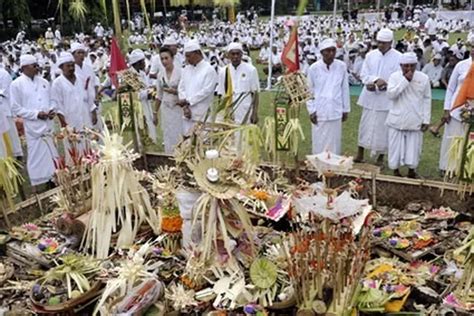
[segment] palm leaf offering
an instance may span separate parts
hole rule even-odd
[[[121,135],[115,134],[110,134],[107,129],[102,137],[103,145],[99,146],[100,159],[98,163],[92,166],[91,176],[92,196],[92,212],[87,225],[86,234],[83,242],[84,248],[90,249],[97,258],[106,258],[112,245],[112,234],[117,233],[116,247],[120,248],[132,246],[136,236],[142,224],[146,222],[157,235],[161,230],[161,218],[159,212],[152,207],[149,194],[141,184],[139,174],[134,170],[132,163],[138,156],[127,148],[131,145],[124,145]]]

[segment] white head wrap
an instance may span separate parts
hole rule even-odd
[[[196,51],[200,51],[201,49],[201,48],[198,42],[193,40],[189,40],[191,41],[186,42],[184,46],[184,53],[187,53]]]
[[[462,51],[458,51],[455,55],[458,60],[463,60],[464,58],[464,53]]]
[[[58,59],[58,67],[59,67],[63,64],[67,63],[74,62],[74,58],[72,54],[67,52],[63,52]]]
[[[402,55],[400,59],[400,64],[416,64],[418,61],[416,54],[413,52],[409,52],[402,54]]]
[[[433,59],[441,60],[442,58],[441,54],[438,53],[434,55]]]
[[[140,61],[145,59],[145,55],[143,51],[140,49],[136,49],[132,51],[129,57],[129,61],[130,65],[132,65]]]
[[[178,44],[175,38],[173,37],[166,37],[163,43],[164,46],[167,46],[178,45]]]
[[[243,52],[243,48],[241,44],[236,42],[233,42],[228,45],[227,52],[230,52],[232,50],[238,50],[242,52]]]
[[[38,63],[36,58],[33,55],[29,54],[25,54],[20,57],[20,67],[26,66],[29,65],[36,64]]]
[[[86,51],[85,46],[83,44],[75,42],[76,43],[72,43],[71,46],[70,52],[73,54],[75,51],[80,50]]]
[[[330,38],[327,38],[320,43],[319,47],[320,51],[322,51],[328,48],[336,48],[336,41]]]
[[[391,30],[387,28],[383,28],[377,33],[376,40],[378,41],[385,42],[389,42],[393,41],[394,36],[392,31]]]

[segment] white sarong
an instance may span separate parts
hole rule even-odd
[[[422,148],[423,138],[423,132],[414,130],[412,131],[408,131],[400,130],[388,127],[388,165],[390,169],[395,170],[402,166],[407,166],[411,169],[416,169],[419,163]]]
[[[341,151],[341,149],[342,119],[326,121],[319,121],[316,125],[312,124],[312,154],[318,154],[326,150],[339,155]]]
[[[161,114],[161,127],[163,132],[164,146],[166,154],[172,154],[175,146],[179,143],[182,138],[183,132],[183,112],[182,108],[176,105],[164,103],[160,106]]]
[[[359,127],[358,144],[359,146],[364,148],[370,150],[370,155],[374,156],[378,154],[383,154],[387,152],[388,144],[388,128],[385,124],[389,111],[376,111],[371,109],[363,108],[361,119]]]
[[[445,128],[442,139],[440,151],[439,168],[440,170],[445,171],[447,167],[448,163],[449,151],[453,138],[459,136],[464,136],[465,130],[464,124],[460,121],[452,118],[448,124],[445,124]]]
[[[8,131],[8,135],[9,135],[12,147],[13,155],[15,157],[21,157],[23,156],[23,152],[21,142],[15,122],[13,118],[14,117],[7,117],[8,123],[9,121],[10,128]]]
[[[27,135],[27,153],[28,157],[27,162],[27,168],[31,184],[34,186],[48,182],[53,178],[56,169],[53,161],[59,156],[51,136],[45,136],[37,138],[29,138]]]
[[[141,100],[141,101],[147,127],[148,134],[151,140],[156,144],[157,142],[157,133],[156,126],[153,122],[153,113],[152,106],[150,100],[144,99]]]

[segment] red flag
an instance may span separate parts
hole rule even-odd
[[[297,72],[300,68],[299,58],[298,43],[298,39],[297,26],[292,27],[292,32],[286,45],[282,53],[281,59],[283,64],[287,67],[287,72]]]
[[[451,111],[457,108],[462,106],[469,100],[473,100],[474,98],[474,62],[473,62],[469,70],[459,91],[454,103],[453,103]]]
[[[118,80],[117,73],[128,68],[124,58],[119,47],[115,38],[114,36],[111,41],[111,51],[110,62],[109,73],[108,73],[115,88],[118,89],[119,85]]]

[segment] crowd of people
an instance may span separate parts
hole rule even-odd
[[[382,20],[349,20],[341,17],[334,21],[328,16],[305,16],[298,24],[300,70],[306,74],[313,97],[307,105],[312,125],[313,154],[326,150],[340,154],[342,124],[350,113],[349,85],[360,85],[364,88],[357,102],[363,109],[359,130],[357,161],[363,161],[365,151],[378,156],[377,161],[381,166],[388,153],[388,167],[400,176],[400,166],[409,166],[408,176],[415,177],[421,154],[423,134],[429,127],[431,110],[431,88],[446,88],[443,121],[446,125],[440,156],[439,170],[446,170],[447,155],[452,137],[464,133],[458,112],[449,111],[472,63],[474,34],[468,21],[436,19],[437,12],[418,7],[403,16],[395,14]],[[255,64],[263,64],[266,70],[271,68],[275,81],[285,70],[280,55],[288,39],[295,19],[279,17],[272,28],[268,21],[259,21],[257,14],[239,14],[235,23],[219,21],[216,17],[194,29],[182,21],[179,29],[168,24],[155,24],[148,28],[142,20],[131,22],[134,30],[128,38],[130,47],[126,55],[127,64],[138,76],[146,88],[139,93],[149,138],[156,144],[158,123],[162,131],[165,152],[171,154],[175,145],[189,134],[196,122],[203,120],[215,97],[231,95],[237,106],[232,117],[237,124],[257,123],[261,83]],[[16,122],[22,119],[27,152],[27,169],[32,186],[51,182],[55,169],[54,159],[58,157],[58,145],[51,136],[58,127],[67,127],[79,132],[89,129],[101,129],[101,102],[116,97],[116,88],[108,74],[110,63],[110,38],[112,31],[98,23],[91,34],[80,33],[70,38],[63,37],[59,28],[46,30],[45,36],[37,40],[29,39],[24,31],[19,32],[15,39],[2,43],[0,50],[0,132],[0,156],[23,157],[23,151]],[[87,150],[87,141],[78,141],[74,148],[79,152]],[[396,39],[394,34],[398,30],[404,30],[402,39]],[[70,155],[70,143],[64,142],[65,153]],[[459,32],[468,32],[467,40],[462,40]],[[456,38],[453,45],[448,44],[449,37]],[[156,88],[157,94],[150,93],[150,88]]]

